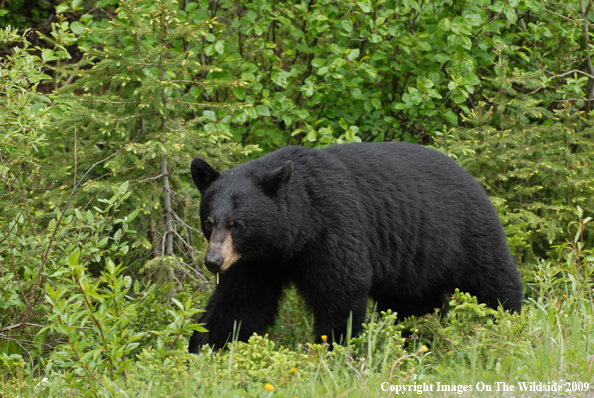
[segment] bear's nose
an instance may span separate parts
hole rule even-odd
[[[220,252],[215,251],[211,250],[208,250],[206,254],[204,262],[206,266],[211,272],[216,273],[217,273],[224,262],[224,259]]]

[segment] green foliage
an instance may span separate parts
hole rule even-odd
[[[578,206],[578,221],[569,223],[568,229],[573,236],[561,245],[554,246],[558,251],[561,262],[557,263],[542,261],[535,267],[533,281],[529,283],[529,287],[533,290],[535,297],[539,300],[571,306],[570,311],[576,311],[579,315],[585,311],[584,305],[589,306],[594,300],[593,294],[594,282],[594,249],[586,249],[584,241],[587,232],[586,225],[592,221],[592,217],[584,217],[583,209]],[[575,300],[566,301],[569,296]]]
[[[71,24],[65,21],[53,25],[51,38],[45,37],[54,47],[43,50],[54,63],[54,86],[62,85],[56,97],[57,105],[52,111],[53,120],[52,147],[43,153],[43,160],[53,165],[43,176],[45,181],[56,180],[65,185],[75,184],[83,170],[95,166],[89,176],[90,182],[75,200],[75,207],[106,192],[128,180],[135,188],[126,210],[142,209],[136,224],[139,237],[132,247],[137,254],[135,267],[139,268],[148,257],[166,256],[184,270],[183,276],[198,267],[194,242],[201,242],[201,234],[196,229],[197,214],[190,211],[196,191],[188,177],[190,160],[197,155],[219,158],[219,162],[231,154],[244,155],[253,150],[222,142],[231,136],[228,130],[229,117],[213,118],[212,105],[200,100],[205,87],[240,87],[245,84],[240,81],[203,82],[202,75],[218,69],[204,65],[194,47],[206,34],[206,30],[217,21],[208,20],[196,25],[176,1],[164,0],[156,3],[143,0],[121,2],[113,20],[91,24],[78,35]],[[59,64],[69,56],[64,48],[77,41],[83,58],[76,64]],[[42,199],[55,206],[65,202],[66,196],[54,191]],[[180,273],[172,270],[167,278],[170,284]],[[231,105],[219,104],[220,109],[233,113]]]
[[[529,342],[522,337],[526,336],[531,320],[526,317],[530,314],[524,311],[520,314],[509,315],[500,309],[497,311],[478,303],[476,298],[456,290],[449,304],[450,308],[442,324],[437,328],[438,332],[433,343],[437,355],[441,356],[446,363],[450,362],[463,363],[470,366],[477,366],[474,362],[479,361],[488,369],[498,366],[497,362],[509,356],[525,354],[530,350]]]
[[[367,2],[291,2],[283,3],[242,1],[238,2],[224,2],[201,15],[229,19],[231,23],[213,27],[211,42],[203,45],[204,55],[224,71],[221,76],[240,76],[251,84],[243,90],[232,91],[237,98],[260,107],[262,113],[246,111],[237,121],[251,122],[234,130],[234,139],[243,142],[256,142],[267,150],[290,143],[321,145],[361,140],[401,139],[414,141],[440,127],[448,120],[457,119],[451,108],[464,103],[481,83],[476,74],[481,65],[490,62],[490,55],[482,50],[478,59],[470,54],[473,44],[469,36],[483,37],[483,32],[499,32],[503,26],[502,20],[488,18],[487,2],[469,2],[460,10],[444,2],[389,1]]]
[[[110,245],[106,246],[108,239],[97,241],[91,240],[79,247],[69,247],[68,264],[55,272],[52,276],[53,283],[48,283],[45,288],[47,300],[51,307],[51,312],[48,316],[50,324],[43,329],[65,335],[68,343],[60,345],[54,350],[48,369],[57,366],[68,369],[75,378],[71,379],[70,387],[81,389],[88,384],[90,393],[94,391],[92,380],[98,383],[95,387],[104,387],[105,379],[113,381],[126,375],[133,365],[132,353],[141,345],[149,333],[157,336],[152,354],[156,358],[165,358],[185,348],[187,340],[181,337],[195,330],[205,331],[199,325],[192,323],[192,316],[200,311],[192,308],[191,300],[182,303],[175,298],[171,299],[174,305],[166,310],[171,322],[158,330],[146,330],[144,323],[137,329],[133,327],[142,302],[154,295],[156,286],[148,284],[143,291],[138,281],[132,282],[132,277],[123,274],[125,266],[116,264],[129,250],[128,243],[121,239],[128,230],[128,224],[136,217],[136,213],[114,222],[117,232],[109,239]],[[117,207],[130,196],[124,185],[100,212],[117,211]],[[99,277],[95,278],[86,271],[91,262],[99,262],[103,257],[106,264]],[[92,231],[95,226],[87,224],[84,229]],[[94,253],[83,258],[80,253]]]
[[[0,112],[2,116],[0,123],[0,147],[2,159],[0,174],[5,184],[10,184],[9,171],[24,162],[29,162],[35,159],[37,150],[45,141],[45,136],[42,131],[47,122],[49,116],[46,104],[51,102],[47,97],[39,94],[36,90],[41,81],[50,77],[42,72],[42,65],[39,58],[31,53],[28,42],[26,41],[27,31],[23,34],[18,34],[17,29],[8,28],[0,30],[0,44],[11,44],[9,55],[0,59]]]
[[[73,173],[73,152],[78,154],[80,168],[127,148],[97,168],[92,178],[100,179],[87,188],[91,196],[127,179],[138,182],[138,192],[131,204],[144,208],[137,227],[141,234],[135,249],[143,249],[142,259],[171,253],[157,248],[162,236],[175,235],[180,267],[197,265],[189,252],[196,250],[189,241],[200,241],[190,228],[197,225],[193,215],[184,211],[196,191],[183,180],[189,159],[196,154],[226,158],[224,154],[249,152],[229,143],[257,144],[267,152],[289,143],[318,146],[355,141],[402,140],[425,143],[436,140],[440,148],[454,156],[485,184],[499,207],[514,254],[520,263],[545,255],[550,245],[559,241],[576,205],[591,208],[591,105],[594,94],[594,69],[588,52],[592,17],[578,0],[561,3],[529,0],[507,2],[477,1],[452,4],[448,1],[306,2],[235,1],[174,3],[123,2],[114,13],[108,0],[93,4],[115,19],[102,19],[89,4],[77,0],[57,6],[68,18],[53,25],[53,40],[44,36],[51,46],[42,51],[54,65],[54,87],[64,85],[62,93],[74,93],[67,118],[56,110],[55,114],[64,121],[57,132],[62,150],[52,152],[47,158],[55,166],[50,178],[62,180]],[[171,209],[180,218],[155,226],[156,214],[172,214],[160,204],[159,160],[165,157],[174,195]],[[85,55],[82,61],[63,66],[73,40],[77,41]]]
[[[363,324],[362,332],[357,336],[353,337],[345,347],[353,358],[359,361],[366,361],[366,368],[377,371],[380,366],[384,369],[388,360],[391,364],[406,353],[403,347],[405,340],[401,335],[403,327],[397,323],[397,315],[389,310],[386,312],[381,312],[379,319],[375,319],[376,314],[372,313],[370,321]],[[338,352],[344,347],[334,345],[334,349]]]
[[[233,138],[236,142],[256,143],[268,151],[291,142],[317,146],[359,140],[368,141],[399,140],[426,142],[445,125],[458,126],[461,114],[470,112],[484,93],[490,98],[498,89],[480,76],[491,77],[497,41],[514,48],[513,63],[535,70],[557,70],[559,64],[546,49],[553,48],[569,54],[583,51],[577,41],[582,22],[577,1],[572,1],[564,8],[558,4],[529,0],[506,3],[481,0],[454,4],[448,1],[400,1],[384,0],[372,2],[278,2],[245,0],[213,2],[199,1],[192,4],[196,24],[214,17],[226,22],[211,27],[198,49],[207,63],[220,67],[221,71],[208,75],[207,80],[242,78],[250,85],[234,89],[220,88],[211,90],[205,99],[218,102],[222,98],[231,98],[255,105],[234,116]],[[572,57],[565,57],[561,64],[564,71],[578,68]],[[582,80],[573,84],[566,94],[579,92]],[[543,92],[557,95],[558,86],[550,85]],[[567,22],[564,13],[570,14],[571,28],[557,28]]]
[[[0,4],[3,6],[0,9],[0,28],[14,27],[29,28],[41,23],[45,19],[53,15],[53,10],[50,3],[38,0],[24,1],[26,0],[6,0]]]
[[[500,88],[490,83],[496,76],[492,68],[498,43],[509,46],[510,63],[530,73],[547,74],[547,79],[539,91],[530,94],[551,111],[558,107],[560,98],[590,109],[593,78],[589,54],[590,38],[587,28],[593,20],[589,9],[576,0],[562,2],[527,0],[509,2],[482,0],[453,3],[449,1],[388,0],[351,2],[331,1],[289,1],[280,3],[267,0],[216,1],[196,0],[179,7],[175,2],[168,5],[175,13],[171,23],[188,22],[201,31],[195,40],[186,40],[189,66],[192,58],[200,60],[201,68],[208,64],[216,68],[200,73],[203,82],[188,94],[193,100],[213,107],[203,114],[208,129],[209,122],[232,134],[234,142],[258,144],[268,151],[290,143],[320,145],[361,140],[365,141],[402,140],[428,143],[436,131],[465,123],[460,116],[469,114],[483,97],[491,100]],[[118,14],[128,7],[142,11],[136,2],[99,1],[89,2],[74,0],[60,3],[55,10],[68,18],[67,27],[87,48],[92,42],[103,57],[102,46],[113,44],[98,30],[110,27],[106,15]],[[122,35],[121,49],[135,47],[133,35]],[[252,105],[235,112],[224,108],[229,103]],[[174,53],[184,39],[180,36],[168,51]],[[150,43],[150,38],[137,27],[135,31]],[[242,85],[220,84],[239,80],[248,84]],[[126,51],[117,51],[116,55],[126,58]],[[123,22],[116,16],[113,28]],[[134,18],[129,18],[130,27],[135,24]],[[122,76],[134,77],[122,70]]]
[[[23,48],[15,47],[12,55],[4,60],[1,81],[5,89],[1,98],[3,121],[1,150],[3,187],[0,214],[0,292],[2,296],[0,318],[0,336],[2,351],[2,374],[20,376],[24,357],[28,364],[25,373],[32,377],[35,362],[49,372],[57,365],[71,370],[67,385],[78,386],[85,383],[77,376],[85,375],[100,384],[122,376],[132,365],[132,355],[149,333],[157,337],[147,340],[154,343],[154,354],[163,358],[187,345],[182,336],[200,328],[190,318],[199,311],[191,307],[190,299],[184,302],[168,297],[174,306],[160,307],[168,313],[167,322],[153,323],[154,329],[140,329],[147,324],[135,324],[143,299],[153,299],[156,288],[149,283],[141,293],[139,280],[134,282],[134,294],[130,291],[133,279],[124,273],[124,259],[131,249],[124,237],[139,213],[139,208],[123,219],[117,215],[131,195],[128,182],[115,186],[109,199],[96,198],[97,206],[70,207],[72,199],[84,185],[94,166],[77,179],[62,209],[49,212],[37,209],[30,203],[39,198],[34,194],[41,172],[37,150],[45,143],[41,131],[51,110],[39,105],[35,89],[40,80],[46,78],[40,71],[41,59],[29,54],[26,41],[14,31],[3,30],[3,40],[22,44]],[[55,340],[59,334],[65,335],[69,343],[56,347],[43,343]],[[50,361],[42,349],[45,345],[53,349]],[[46,286],[45,300],[41,287]]]
[[[563,103],[561,107],[552,111],[545,108],[540,100],[524,93],[537,91],[547,84],[544,73],[527,72],[518,68],[512,68],[506,58],[510,50],[501,44],[496,51],[498,58],[494,65],[497,76],[492,83],[499,86],[499,92],[488,102],[480,101],[477,107],[463,118],[468,127],[459,127],[437,133],[436,144],[441,150],[454,158],[481,181],[490,195],[495,197],[512,249],[519,261],[532,260],[535,255],[543,256],[551,245],[567,233],[563,227],[573,219],[575,206],[594,208],[594,175],[591,171],[591,163],[594,156],[594,144],[591,137],[594,132],[592,116],[569,101]]]
[[[311,358],[304,354],[277,345],[266,336],[259,336],[254,334],[247,342],[234,342],[229,344],[228,350],[214,357],[213,367],[218,368],[220,372],[227,372],[226,377],[234,382],[237,387],[245,386],[247,381],[254,383],[274,382],[278,381],[285,382],[291,380],[304,381],[311,365]],[[208,348],[203,349],[207,352]]]
[[[48,76],[43,73],[41,60],[33,54],[25,38],[28,32],[20,35],[15,28],[0,29],[0,44],[10,47],[7,55],[0,60],[0,346],[4,355],[22,355],[24,346],[35,346],[29,352],[29,359],[40,354],[39,339],[35,338],[29,325],[36,316],[36,311],[40,306],[38,286],[54,263],[50,251],[58,252],[62,249],[59,240],[65,236],[58,232],[57,219],[41,228],[39,224],[35,225],[35,210],[27,204],[37,186],[39,174],[38,152],[47,142],[43,132],[48,120],[51,101],[45,96],[37,93],[36,88]],[[15,325],[25,328],[26,332],[19,331]],[[21,344],[20,339],[29,341]]]
[[[284,295],[279,302],[279,309],[277,318],[274,326],[270,328],[268,332],[270,339],[277,343],[293,350],[297,350],[299,346],[308,342],[313,344],[313,336],[312,334],[314,321],[313,316],[307,307],[303,298],[299,295],[295,286],[291,285],[289,288],[285,289]]]

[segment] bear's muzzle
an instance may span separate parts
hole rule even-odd
[[[208,270],[216,274],[224,272],[240,258],[240,255],[236,252],[231,234],[228,230],[224,230],[218,231],[215,229],[212,234],[210,239],[208,248],[204,262]]]

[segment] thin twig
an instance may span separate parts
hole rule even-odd
[[[580,70],[575,69],[564,73],[552,76],[551,79],[559,77],[562,77],[573,73],[577,73],[582,74],[590,78],[590,79],[594,79],[594,74],[590,74],[582,71]]]
[[[77,176],[77,125],[75,122],[74,131],[74,159],[75,163],[74,168],[74,173],[73,186],[77,185],[76,184]]]
[[[148,181],[160,178],[164,175],[163,174],[159,174],[159,175],[152,177],[151,177],[138,181],[138,183],[142,183]]]
[[[190,226],[186,223],[180,219],[180,218],[176,213],[175,211],[172,211],[173,216],[177,219],[177,221],[187,228],[198,233],[198,234],[203,235],[203,234],[201,231],[194,228]]]

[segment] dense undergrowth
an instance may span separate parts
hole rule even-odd
[[[369,318],[362,333],[343,345],[312,344],[311,320],[294,289],[290,289],[281,304],[278,324],[265,336],[254,336],[247,342],[231,342],[225,350],[214,352],[205,347],[198,356],[185,353],[192,309],[190,297],[185,304],[175,299],[172,307],[162,302],[172,286],[140,288],[111,263],[96,281],[88,280],[78,262],[79,251],[72,254],[60,287],[55,291],[47,289],[48,300],[54,305],[48,329],[64,333],[61,341],[42,367],[31,358],[3,353],[1,358],[3,397],[30,396],[134,396],[138,397],[173,396],[374,396],[384,394],[390,385],[422,391],[427,395],[503,396],[503,383],[514,386],[517,393],[520,383],[530,389],[531,383],[562,387],[553,396],[587,396],[594,381],[592,346],[594,342],[594,253],[583,246],[583,232],[590,218],[581,218],[572,227],[573,236],[557,249],[562,261],[540,261],[533,266],[534,282],[526,286],[530,292],[521,313],[511,314],[486,307],[467,294],[456,292],[451,298],[448,308],[424,317],[396,323],[396,314],[374,312],[370,302]],[[88,305],[87,295],[102,304]]]
[[[372,312],[363,333],[344,346],[337,346],[330,352],[327,345],[299,344],[289,349],[277,344],[268,336],[254,336],[246,343],[232,342],[226,351],[211,353],[207,348],[199,355],[184,354],[183,350],[163,351],[163,339],[139,352],[132,362],[118,364],[116,373],[110,373],[106,367],[92,369],[92,377],[63,345],[41,372],[35,371],[19,356],[3,356],[3,396],[134,396],[138,397],[175,396],[340,396],[380,396],[389,385],[433,385],[431,395],[454,396],[467,385],[465,396],[495,396],[504,382],[517,387],[519,382],[561,383],[564,392],[552,396],[585,396],[585,382],[593,382],[591,346],[594,342],[594,306],[591,277],[594,261],[574,254],[564,267],[541,262],[536,269],[540,281],[533,299],[528,300],[521,314],[512,315],[486,308],[467,295],[456,293],[452,298],[449,311],[440,318],[438,314],[394,324],[394,314],[384,314],[380,317]],[[311,330],[299,321],[301,328],[295,337],[304,342],[311,340]],[[281,317],[281,323],[295,323],[294,318]],[[456,386],[455,392],[437,392],[452,386]],[[477,391],[483,386],[492,386],[492,391]],[[294,299],[292,290],[284,305]]]

